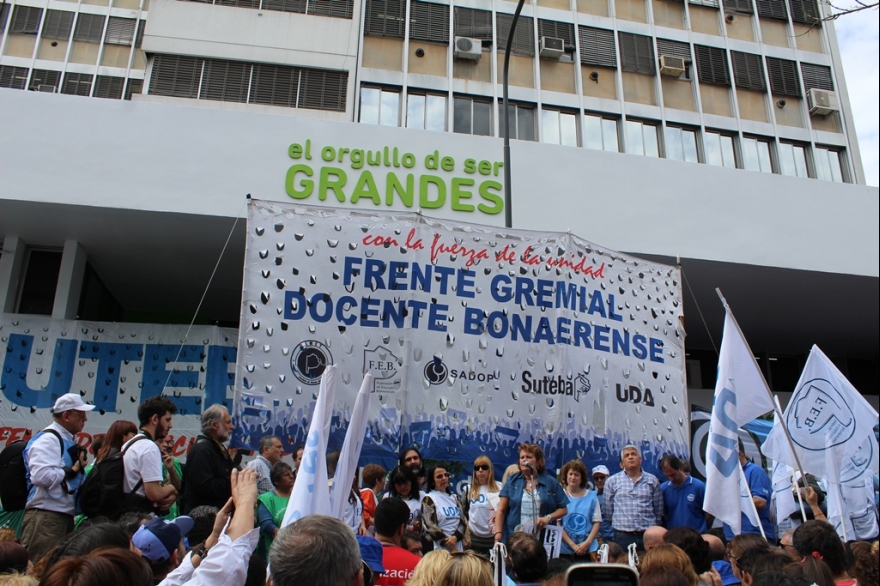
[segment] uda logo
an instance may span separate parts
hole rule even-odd
[[[393,354],[390,350],[381,346],[379,346],[373,349],[364,351],[364,355],[363,374],[370,373],[374,375],[374,387],[372,392],[393,392],[399,390],[401,385],[401,380],[398,375],[399,371],[403,364],[402,359]]]
[[[333,359],[328,347],[319,341],[310,340],[299,343],[291,355],[291,370],[298,380],[307,385],[318,385],[322,375],[328,366],[333,365]]]
[[[801,386],[791,399],[794,407],[789,413],[787,422],[793,441],[805,449],[813,451],[822,451],[843,444],[851,438],[855,431],[854,415],[840,393],[829,381],[822,379],[814,379]]]
[[[694,502],[695,500],[695,495],[693,494],[688,494],[687,497],[686,497],[689,502]]]

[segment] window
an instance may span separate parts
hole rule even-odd
[[[538,37],[550,37],[562,39],[565,48],[569,48],[573,51],[575,47],[574,25],[571,23],[567,23],[543,19],[538,19]],[[566,53],[559,59],[568,62],[573,62],[573,53]]]
[[[371,87],[363,87],[361,91],[360,123],[375,124],[386,126],[398,126],[400,92],[395,90],[387,90]]]
[[[610,30],[579,26],[580,46],[581,55],[580,60],[583,65],[592,65],[610,67],[617,67],[617,58],[614,40],[614,33]]]
[[[666,158],[676,160],[697,163],[699,162],[697,147],[697,131],[692,129],[684,128],[673,126],[667,126],[665,136]]]
[[[206,60],[203,71],[200,94],[200,99],[243,103],[247,103],[251,71],[251,65],[245,62],[221,60]]]
[[[788,0],[792,19],[796,23],[811,25],[817,25],[821,20],[821,15],[816,0]]]
[[[723,134],[719,132],[711,131],[707,130],[703,136],[705,162],[710,165],[732,168],[736,168],[736,163],[733,136]]]
[[[60,84],[61,72],[59,71],[35,69],[32,73],[29,89],[32,90],[50,92],[55,92]]]
[[[26,86],[29,70],[28,68],[8,66],[0,66],[0,88],[19,89],[24,90]]]
[[[511,54],[531,57],[535,55],[535,45],[534,32],[532,18],[520,16],[518,20],[511,47]],[[513,15],[509,14],[497,13],[496,17],[498,29],[497,50],[503,54],[506,49],[508,36],[513,20]]]
[[[202,67],[204,60],[196,57],[168,55],[155,55],[152,66],[149,93],[156,95],[197,99]]]
[[[456,7],[454,14],[454,28],[455,36],[474,38],[485,40],[492,40],[493,31],[492,22],[492,14],[490,11],[461,7]]]
[[[573,113],[550,109],[542,109],[542,138],[544,143],[559,144],[569,146],[578,146],[577,114]]]
[[[288,66],[261,64],[254,64],[252,76],[252,88],[250,98],[250,103],[291,107],[296,107],[298,95],[298,89],[300,74],[299,68]]]
[[[263,0],[262,8],[266,10],[289,12],[304,14],[306,13],[307,4],[306,0]]]
[[[510,138],[515,139],[532,141],[536,141],[535,110],[535,106],[518,104],[511,102],[509,109],[509,124]],[[504,116],[504,111],[503,102],[499,100],[499,116]],[[500,130],[503,133],[503,126]]]
[[[801,71],[803,78],[804,85],[807,90],[815,88],[831,91],[835,91],[830,67],[805,63],[801,63]]]
[[[126,89],[124,99],[127,100],[131,100],[133,94],[142,94],[143,84],[143,79],[128,79],[128,86]]]
[[[703,6],[711,8],[719,8],[719,4],[718,0],[688,0],[690,4]]]
[[[110,44],[114,44],[130,46],[134,38],[137,20],[124,18],[110,17],[109,20],[105,37],[105,43]]]
[[[805,178],[808,177],[807,154],[805,146],[790,143],[780,142],[779,144],[778,155],[781,174],[785,175]]]
[[[410,12],[410,39],[444,43],[449,43],[449,6],[415,0],[411,3]]]
[[[136,34],[135,39],[135,48],[141,48],[143,40],[144,32],[146,21],[142,19],[138,21],[138,25]]]
[[[648,75],[655,75],[656,68],[653,45],[650,37],[628,33],[618,32],[622,66],[622,70],[630,72]]]
[[[658,55],[669,55],[683,59],[686,65],[684,76],[685,79],[690,79],[689,65],[692,61],[691,56],[690,47],[688,43],[657,38],[656,45]]]
[[[436,131],[446,131],[446,116],[447,100],[446,96],[430,94],[407,93],[407,112],[406,127]]]
[[[735,84],[737,88],[759,91],[765,91],[766,87],[763,64],[760,55],[735,51],[731,51],[731,58],[733,66]]]
[[[321,16],[349,19],[353,18],[354,0],[309,0],[307,7],[307,14]]]
[[[625,124],[626,134],[626,152],[630,154],[635,154],[653,157],[659,157],[659,152],[657,130],[657,125],[654,123],[649,123],[636,120],[627,120]]]
[[[759,16],[762,18],[767,18],[783,20],[787,21],[788,17],[788,13],[786,7],[785,0],[756,0],[757,11]]]
[[[77,41],[99,43],[102,37],[105,17],[102,15],[89,14],[80,12],[78,16],[73,39]]]
[[[695,45],[695,49],[697,68],[700,83],[716,85],[730,86],[730,82],[726,50],[722,48],[712,47],[699,45]]]
[[[770,149],[770,142],[768,139],[756,138],[744,136],[741,141],[741,146],[743,161],[743,168],[747,170],[758,171],[768,173],[773,173]]]
[[[95,84],[95,90],[92,96],[100,98],[122,99],[125,78],[121,77],[107,76],[98,75],[96,79]]]
[[[797,97],[801,96],[800,86],[797,73],[796,63],[793,61],[769,57],[766,60],[771,92],[775,95]]]
[[[5,31],[11,6],[9,3],[3,2],[0,6],[0,35]]]
[[[366,4],[365,25],[364,32],[365,36],[374,36],[398,38],[403,39],[405,32],[405,13],[406,7],[405,0],[368,0]]]
[[[74,12],[49,9],[43,24],[42,38],[68,40],[70,36],[74,16]]]
[[[723,0],[725,12],[734,12],[744,14],[753,14],[753,10],[751,0]]]
[[[486,136],[492,136],[492,118],[491,113],[492,107],[490,102],[477,100],[467,97],[455,96],[453,106],[453,131],[459,133]]]
[[[29,249],[27,254],[23,280],[19,295],[17,313],[47,315],[52,313],[62,258],[62,252],[57,250]]]
[[[91,92],[91,88],[93,76],[91,74],[71,73],[68,72],[65,76],[60,93],[81,96],[89,96]]]
[[[598,115],[590,114],[585,114],[584,119],[584,146],[589,149],[619,152],[618,127],[618,123],[616,119],[604,118]]]
[[[305,68],[301,68],[300,93],[298,107],[303,108],[342,112],[346,111],[346,98],[348,71],[336,71]]]
[[[837,182],[844,182],[844,178],[842,169],[841,154],[839,150],[826,147],[816,146],[814,149],[814,153],[816,172],[816,178],[821,180]]]
[[[41,8],[19,5],[15,5],[13,13],[12,21],[9,28],[9,33],[26,34],[36,35],[39,29],[42,12]]]

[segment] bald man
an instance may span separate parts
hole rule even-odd
[[[643,540],[645,551],[649,551],[653,548],[664,543],[664,537],[667,532],[666,528],[659,526],[649,526],[644,533]]]

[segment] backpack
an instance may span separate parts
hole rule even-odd
[[[126,495],[124,491],[125,468],[123,459],[126,451],[139,440],[150,439],[143,435],[137,435],[122,451],[112,450],[106,457],[96,464],[80,486],[77,495],[77,501],[78,509],[86,516],[91,518],[99,516],[104,516],[113,521],[117,520],[125,511],[124,502]],[[135,492],[143,483],[143,478],[133,487],[131,493]]]
[[[0,452],[0,477],[3,481],[0,485],[0,501],[5,511],[19,511],[25,508],[31,485],[28,479],[27,469],[25,464],[24,451],[30,440],[19,440],[10,444]],[[54,429],[46,429],[36,435],[36,437],[43,433],[52,433],[59,441],[62,459],[65,452],[63,439]]]

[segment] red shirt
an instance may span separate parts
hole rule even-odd
[[[416,567],[422,558],[413,554],[401,547],[390,545],[383,545],[383,563],[386,573],[379,575],[376,581],[376,586],[404,586],[405,582],[411,577]]]

